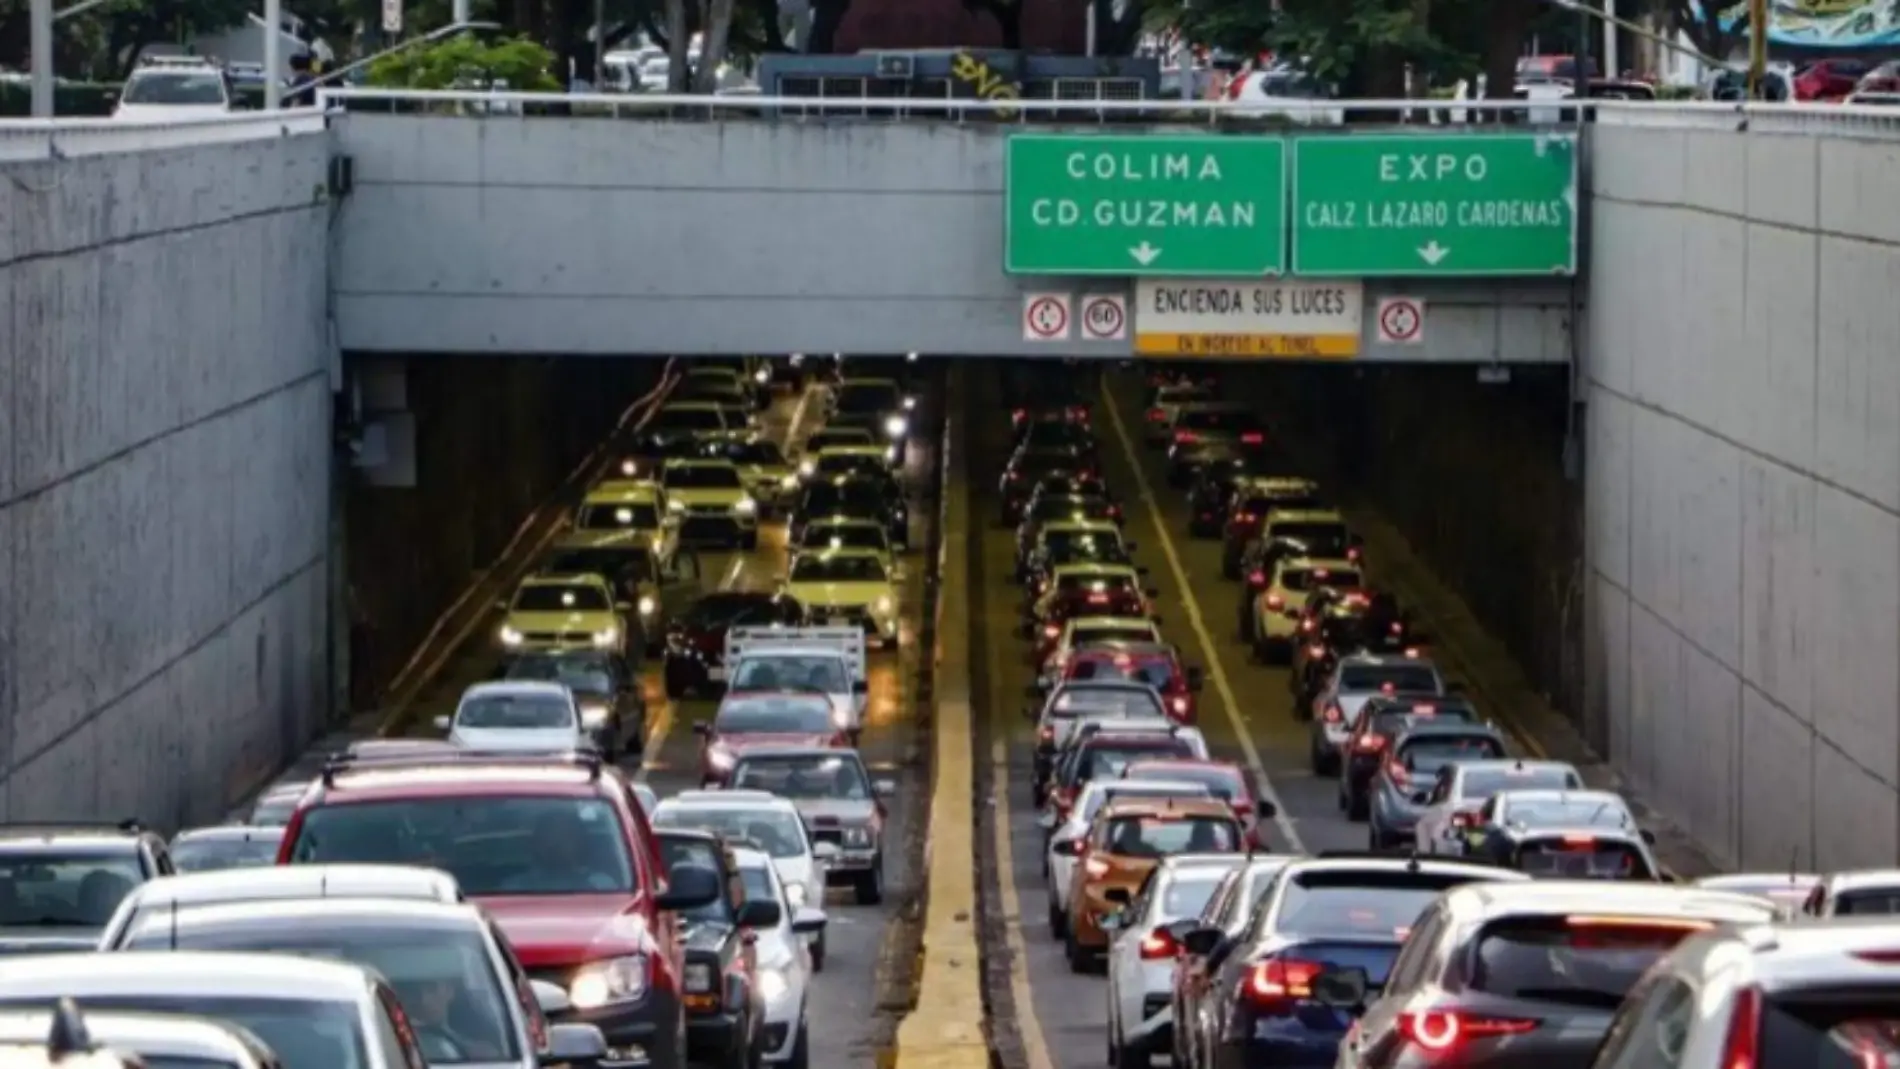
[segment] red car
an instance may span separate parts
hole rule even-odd
[[[285,828],[277,863],[351,863],[412,864],[444,870],[498,922],[530,977],[561,986],[574,1004],[566,1019],[599,1026],[613,1049],[642,1048],[654,1069],[685,1069],[684,941],[675,915],[708,906],[724,892],[718,873],[692,867],[666,871],[653,829],[621,772],[592,755],[417,754],[331,761],[302,799]]]
[[[1197,695],[1204,683],[1199,668],[1184,665],[1174,647],[1155,643],[1112,642],[1075,649],[1064,666],[1060,682],[1075,682],[1099,680],[1128,680],[1149,685],[1162,695],[1168,716],[1176,723],[1194,725],[1198,716]]]
[[[806,747],[851,748],[847,726],[840,723],[829,696],[798,691],[745,691],[729,693],[720,705],[712,722],[695,724],[694,732],[701,736],[701,784],[724,786],[740,756],[750,749],[761,747]]]
[[[1793,85],[1796,101],[1839,101],[1854,91],[1861,78],[1868,74],[1873,65],[1862,59],[1822,59],[1804,69],[1794,78]]]
[[[1248,776],[1237,763],[1215,760],[1206,761],[1183,759],[1146,759],[1132,762],[1122,771],[1122,779],[1183,782],[1202,784],[1216,797],[1228,803],[1240,821],[1254,847],[1264,850],[1270,847],[1259,821],[1261,817],[1271,818],[1277,812],[1271,804],[1258,802],[1253,795]]]

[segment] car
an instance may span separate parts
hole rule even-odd
[[[1051,641],[1059,634],[1061,625],[1071,616],[1146,616],[1158,618],[1152,599],[1159,597],[1158,589],[1144,585],[1142,573],[1131,564],[1079,562],[1057,566],[1051,573],[1047,588],[1034,598],[1026,612],[1025,637],[1031,637],[1039,627]]]
[[[43,1009],[61,999],[70,999],[92,1011],[178,1014],[194,1018],[208,1018],[246,1029],[265,1043],[287,1069],[410,1069],[428,1064],[412,1029],[411,1016],[388,983],[369,969],[339,961],[282,955],[182,951],[174,953],[31,955],[9,959],[7,970],[0,970],[0,1011]]]
[[[558,652],[576,649],[596,649],[624,655],[629,645],[626,612],[635,606],[619,599],[605,578],[597,574],[537,574],[521,580],[512,597],[496,604],[504,615],[497,632],[499,646],[506,655],[526,651]]]
[[[855,740],[862,730],[868,702],[867,656],[864,632],[858,627],[736,627],[728,630],[725,659],[729,667],[729,689],[742,692],[794,688],[803,693],[823,695],[831,702],[835,723]]]
[[[562,653],[527,653],[511,658],[502,669],[503,681],[542,681],[568,688],[578,709],[583,743],[592,745],[610,758],[624,753],[639,754],[645,745],[647,711],[638,676],[626,671],[621,660],[601,651],[574,651]]]
[[[366,864],[313,865],[217,870],[163,877],[144,884],[126,897],[100,934],[96,950],[115,950],[130,928],[157,914],[168,914],[182,908],[278,900],[358,897],[455,903],[466,901],[454,877],[438,870],[414,866]]]
[[[1301,477],[1248,475],[1235,479],[1229,498],[1219,508],[1218,518],[1222,521],[1222,575],[1229,579],[1240,579],[1245,550],[1261,533],[1270,517],[1323,514],[1318,483]]]
[[[1126,538],[1119,526],[1111,521],[1067,521],[1042,525],[1024,558],[1017,579],[1023,586],[1027,605],[1047,590],[1053,571],[1065,565],[1124,565],[1136,568],[1137,574],[1145,574],[1145,569],[1135,566],[1130,556],[1137,547],[1133,541]]]
[[[1073,417],[1067,408],[1029,413],[1024,419],[1013,422],[1011,447],[1073,446],[1094,453],[1099,446],[1087,420]]]
[[[1081,384],[1066,375],[1037,384],[1030,395],[1019,400],[1011,410],[1011,430],[1016,434],[1028,423],[1055,420],[1066,420],[1087,427],[1092,421],[1091,407]]]
[[[1041,476],[1029,487],[1025,507],[1033,508],[1040,499],[1052,497],[1075,497],[1104,499],[1113,507],[1112,518],[1119,521],[1122,517],[1115,493],[1105,479],[1095,471],[1071,472],[1057,470]]]
[[[1170,987],[1170,1057],[1172,1066],[1184,1069],[1202,1064],[1196,1042],[1199,1030],[1178,1025],[1198,1021],[1203,1000],[1226,993],[1209,991],[1210,970],[1218,967],[1225,954],[1246,931],[1259,903],[1272,888],[1274,876],[1300,856],[1252,853],[1224,875],[1198,916],[1186,918],[1165,926],[1175,951]],[[1182,943],[1186,933],[1205,926],[1222,932],[1222,939],[1207,953],[1195,953]]]
[[[444,732],[451,743],[474,750],[494,752],[562,753],[594,746],[594,737],[583,728],[576,696],[563,684],[545,681],[517,680],[473,684],[464,691],[453,714],[434,717],[435,730]]]
[[[1099,811],[1084,838],[1069,843],[1080,865],[1070,887],[1064,943],[1065,956],[1072,972],[1087,972],[1109,947],[1114,922],[1103,923],[1108,916],[1122,914],[1140,888],[1165,857],[1183,854],[1232,854],[1237,862],[1244,853],[1244,832],[1231,810],[1217,799],[1174,798],[1127,798],[1110,802]]]
[[[869,641],[884,649],[896,649],[900,640],[900,612],[896,581],[883,555],[873,550],[853,548],[824,549],[813,553],[801,553],[792,560],[780,591],[805,606],[807,623],[812,626],[855,627],[863,631]]]
[[[781,509],[795,493],[799,483],[798,471],[777,442],[763,436],[753,436],[743,440],[715,443],[707,446],[707,454],[713,458],[731,461],[738,469],[749,495],[760,504],[761,511],[769,515]]]
[[[1454,792],[1465,782],[1456,769],[1461,763],[1507,759],[1508,748],[1502,733],[1493,725],[1432,719],[1410,724],[1395,737],[1387,752],[1387,760],[1371,780],[1367,820],[1369,849],[1377,850],[1413,844],[1416,825],[1423,813],[1435,807],[1448,808]]]
[[[1086,717],[1120,717],[1167,724],[1166,702],[1159,690],[1145,683],[1132,680],[1100,680],[1056,684],[1037,703],[1024,707],[1023,715],[1036,721],[1036,742],[1033,754],[1034,793],[1040,797],[1058,753],[1067,745],[1077,726]]]
[[[1353,590],[1363,586],[1363,575],[1356,564],[1343,558],[1292,557],[1280,560],[1251,605],[1252,623],[1250,628],[1243,627],[1243,633],[1251,634],[1254,657],[1264,663],[1284,663],[1290,660],[1293,647],[1299,636],[1298,621],[1307,598],[1319,589]]]
[[[1435,718],[1472,723],[1482,722],[1478,712],[1464,699],[1431,694],[1394,693],[1369,700],[1341,749],[1342,761],[1337,793],[1338,807],[1353,820],[1366,820],[1371,781],[1385,763],[1393,740],[1416,723]]]
[[[592,1024],[547,1025],[546,1016],[567,1010],[567,993],[548,984],[533,988],[490,916],[471,904],[355,897],[278,900],[200,906],[144,917],[119,938],[111,956],[201,952],[228,952],[320,957],[361,966],[388,983],[399,998],[417,1042],[431,1065],[478,1063],[533,1069],[555,1049],[599,1058],[608,1052],[604,1036]]]
[[[1162,694],[1169,719],[1181,725],[1192,725],[1198,720],[1198,694],[1204,685],[1201,668],[1184,663],[1175,647],[1160,643],[1102,640],[1088,646],[1075,648],[1049,683],[1103,680],[1132,680],[1152,687]]]
[[[1052,639],[1045,628],[1038,636],[1028,660],[1039,668],[1040,684],[1046,687],[1061,675],[1067,662],[1077,650],[1104,643],[1129,643],[1151,645],[1165,645],[1165,639],[1157,622],[1148,616],[1070,616]]]
[[[647,551],[637,545],[587,549],[571,548],[557,550],[545,561],[544,575],[595,574],[607,580],[619,602],[618,607],[635,631],[629,638],[628,649],[658,654],[669,625],[700,593],[702,576],[698,554],[669,542],[659,550]]]
[[[552,548],[556,553],[567,550],[624,550],[663,554],[669,550],[674,536],[673,525],[669,523],[665,492],[657,483],[632,479],[612,479],[597,484],[587,491],[566,528],[556,535]]]
[[[1476,828],[1477,815],[1490,799],[1504,792],[1535,790],[1575,793],[1585,788],[1579,771],[1567,762],[1498,757],[1453,761],[1436,771],[1432,786],[1423,790],[1427,803],[1418,818],[1425,823],[1424,838],[1445,849],[1425,851],[1458,854],[1471,854],[1457,849],[1460,844],[1470,845],[1462,831]],[[1400,746],[1409,735],[1435,731],[1476,744],[1473,749],[1493,749],[1497,740],[1484,741],[1482,726],[1467,722],[1449,722],[1414,719],[1392,730]],[[1593,823],[1588,815],[1572,817],[1578,825]],[[1412,846],[1423,849],[1424,843],[1415,837]]]
[[[1272,819],[1278,813],[1273,803],[1255,798],[1247,772],[1233,761],[1168,758],[1132,761],[1122,769],[1121,779],[1127,781],[1159,780],[1166,782],[1194,782],[1206,785],[1211,796],[1228,804],[1242,824],[1250,848],[1270,849],[1260,818]]]
[[[685,1053],[675,1041],[683,1032],[684,993],[678,964],[682,948],[671,916],[703,905],[722,892],[716,874],[694,868],[665,870],[649,822],[623,776],[594,755],[442,758],[434,756],[329,762],[290,820],[278,863],[287,865],[375,860],[429,864],[449,872],[467,895],[493,913],[530,976],[565,988],[573,1005],[569,1018],[600,1027],[613,1048],[642,1047],[657,1066],[684,1066]]]
[[[1217,402],[1185,408],[1176,420],[1172,437],[1167,449],[1166,476],[1168,485],[1177,488],[1188,488],[1203,470],[1213,465],[1250,452],[1262,453],[1267,439],[1258,417],[1237,405]]]
[[[1524,1065],[1585,1066],[1604,1040],[1616,1008],[1649,968],[1689,937],[1727,925],[1751,927],[1774,919],[1771,906],[1745,896],[1685,887],[1556,882],[1468,884],[1446,891],[1420,915],[1381,997],[1365,995],[1367,975],[1337,977],[1370,1001],[1355,1025],[1355,1042],[1340,1045],[1340,1069],[1410,1069],[1454,1063],[1470,1069],[1504,1069]]]
[[[1824,876],[1815,883],[1802,903],[1800,913],[1804,918],[1829,918],[1838,916],[1885,915],[1900,913],[1900,870],[1884,869],[1868,869],[1833,873]]]
[[[1373,990],[1387,985],[1394,962],[1419,916],[1440,894],[1464,884],[1529,879],[1523,875],[1459,861],[1358,855],[1322,856],[1291,861],[1278,872],[1238,937],[1210,924],[1176,933],[1187,954],[1216,957],[1194,1020],[1174,1022],[1177,1030],[1193,1029],[1190,1044],[1204,1069],[1238,1069],[1249,1064],[1319,1068],[1332,1066],[1353,1019],[1350,1009],[1321,1004],[1315,982],[1325,972],[1349,968],[1362,970]]]
[[[833,422],[868,426],[898,447],[900,461],[912,431],[911,416],[916,400],[906,395],[895,379],[848,376],[843,378],[829,395],[827,404],[829,419]]]
[[[184,873],[270,866],[274,863],[282,835],[282,827],[236,824],[182,830],[169,843],[169,851],[176,871]]]
[[[281,1059],[254,1033],[232,1024],[181,1015],[101,1011],[78,1014],[76,1005],[67,1000],[60,1008],[0,1011],[0,1052],[0,1060],[13,1069],[27,1069],[36,1063],[16,1057],[11,1049],[40,1044],[57,1029],[84,1051],[112,1051],[124,1057],[106,1057],[110,1069],[142,1069],[187,1066],[197,1069],[279,1069]],[[55,1053],[45,1064],[70,1069],[93,1069],[95,1063],[75,1057],[75,1052]],[[69,1011],[73,1014],[65,1023],[55,1024],[55,1018]]]
[[[1082,789],[1095,780],[1119,779],[1122,769],[1135,760],[1160,758],[1193,759],[1206,757],[1205,742],[1189,736],[1188,730],[1141,721],[1131,721],[1115,729],[1081,730],[1091,725],[1083,724],[1073,739],[1059,754],[1041,802],[1051,816],[1051,824],[1058,826],[1067,820]]]
[[[825,694],[785,690],[734,690],[727,694],[710,722],[695,723],[692,730],[701,737],[701,786],[722,785],[745,752],[756,747],[801,746],[849,749],[849,729]]]
[[[781,911],[780,923],[771,927],[755,926],[758,984],[764,1003],[765,1034],[762,1046],[764,1063],[791,1069],[808,1069],[810,1057],[808,1008],[812,974],[821,967],[820,949],[828,919],[820,906],[796,904],[789,898],[775,859],[762,850],[740,846],[732,851],[747,902],[777,902]]]
[[[1315,775],[1330,776],[1339,774],[1342,750],[1368,700],[1397,693],[1442,696],[1451,692],[1436,664],[1424,658],[1358,653],[1340,656],[1321,682],[1311,706],[1309,737],[1309,760]]]
[[[0,956],[89,951],[123,900],[143,884],[175,872],[165,840],[130,820],[116,823],[0,824],[0,871],[8,876],[3,886],[8,892],[0,902]]]
[[[765,1045],[765,998],[759,979],[757,931],[775,929],[785,920],[780,900],[747,897],[729,844],[710,832],[674,827],[655,830],[669,873],[687,865],[717,873],[721,893],[712,900],[680,914],[685,953],[684,985],[687,1014],[687,1048],[692,1062],[734,1069],[750,1069],[762,1062]]]
[[[224,116],[232,111],[237,92],[227,71],[202,57],[194,56],[144,56],[126,78],[111,113],[113,121],[145,123],[169,123]]]
[[[816,842],[837,845],[839,854],[826,870],[827,882],[850,884],[859,905],[876,905],[884,899],[884,838],[888,817],[884,801],[896,793],[894,780],[872,780],[859,754],[852,750],[789,746],[756,748],[739,756],[729,781],[734,788],[766,791],[791,800],[807,823]]]
[[[1050,524],[1105,524],[1119,527],[1121,520],[1121,507],[1106,498],[1098,495],[1060,494],[1041,494],[1026,505],[1016,532],[1016,555],[1019,577],[1030,554],[1040,541],[1040,533]]]
[[[714,833],[732,842],[745,842],[769,858],[777,872],[784,897],[793,910],[824,906],[828,869],[841,853],[839,843],[813,841],[796,806],[789,800],[756,790],[685,790],[659,803],[652,816],[656,827],[695,828]],[[810,933],[810,966],[815,972],[823,969],[827,948],[823,928]]]
[[[716,403],[700,401],[670,401],[653,413],[639,432],[635,442],[636,454],[653,457],[668,449],[679,448],[697,451],[707,442],[744,427],[743,423],[735,424],[724,407]]]
[[[1046,477],[1070,478],[1091,476],[1096,472],[1090,449],[1071,445],[1041,446],[1026,446],[1015,449],[1006,462],[999,483],[999,525],[1012,528],[1021,520],[1023,511],[1033,490]]]
[[[717,405],[724,410],[729,427],[743,427],[751,425],[756,420],[757,399],[751,383],[735,370],[719,368],[691,368],[675,385],[669,397],[669,403],[704,402]]]
[[[1155,1054],[1172,1048],[1171,986],[1177,947],[1168,926],[1187,917],[1198,917],[1225,877],[1246,862],[1246,855],[1181,853],[1162,858],[1124,908],[1100,920],[1114,935],[1107,957],[1109,1064],[1130,1069],[1147,1066]]]
[[[802,476],[813,479],[861,476],[873,477],[891,474],[893,467],[898,463],[898,450],[896,446],[879,443],[830,445],[808,455],[801,461],[799,469]]]
[[[1188,532],[1190,537],[1213,539],[1221,537],[1236,487],[1243,481],[1272,475],[1275,465],[1268,455],[1217,444],[1198,447],[1205,454],[1194,467],[1194,474],[1187,487]]]
[[[1095,817],[1102,807],[1117,799],[1213,798],[1206,785],[1189,781],[1098,779],[1085,784],[1072,808],[1058,824],[1054,812],[1046,809],[1038,820],[1046,834],[1043,855],[1043,874],[1046,882],[1047,918],[1052,938],[1061,939],[1066,936],[1067,906],[1074,875],[1079,863],[1078,844],[1086,838]]]
[[[1351,531],[1338,510],[1315,507],[1300,509],[1290,508],[1269,513],[1262,522],[1258,534],[1244,546],[1238,571],[1247,584],[1249,598],[1264,589],[1280,561],[1288,558],[1311,557],[1350,561],[1357,566],[1363,556],[1363,539]]]
[[[666,490],[668,507],[678,522],[678,537],[684,545],[709,545],[748,551],[758,548],[758,502],[750,495],[737,465],[726,459],[678,459],[668,461],[661,471],[661,481]]]
[[[1402,658],[1420,659],[1425,653],[1414,632],[1408,634],[1405,625],[1396,620],[1384,624],[1371,608],[1376,598],[1390,599],[1390,595],[1372,595],[1362,590],[1342,591],[1329,587],[1315,593],[1302,610],[1291,645],[1287,683],[1295,716],[1305,720],[1314,714],[1314,702],[1340,657],[1353,653],[1395,654]]]
[[[891,543],[902,552],[910,547],[909,509],[901,488],[888,475],[881,477],[861,475],[814,479],[806,484],[792,510],[788,531],[788,542],[801,545],[806,526],[815,519],[848,516],[873,520],[884,524]]]
[[[887,526],[876,519],[840,515],[813,519],[801,529],[799,542],[791,546],[791,556],[836,549],[868,550],[878,555],[888,572],[895,574],[899,566],[898,555],[889,538]]]
[[[1214,401],[1213,390],[1205,384],[1196,382],[1170,382],[1155,386],[1144,413],[1143,442],[1154,449],[1164,447],[1172,438],[1174,420],[1184,407]]]
[[[1556,788],[1502,789],[1474,806],[1470,801],[1449,799],[1426,810],[1416,827],[1416,847],[1422,852],[1484,857],[1488,854],[1487,841],[1493,833],[1507,828],[1584,827],[1630,828],[1640,827],[1626,800],[1614,791]]]
[[[1794,871],[1777,873],[1759,872],[1721,874],[1693,879],[1693,885],[1707,889],[1753,895],[1774,904],[1778,921],[1799,920],[1805,900],[1822,878],[1817,874]]]
[[[781,593],[767,591],[753,592],[722,591],[702,596],[672,621],[667,631],[661,681],[667,698],[676,700],[694,693],[705,693],[725,686],[730,667],[726,662],[727,637],[734,627],[795,627],[805,619],[805,608],[797,599]]]
[[[281,826],[287,822],[308,783],[302,780],[277,783],[264,790],[252,804],[245,818],[246,823],[256,826]]]

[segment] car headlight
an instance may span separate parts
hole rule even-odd
[[[845,829],[843,835],[844,845],[852,847],[870,847],[873,841],[871,829],[867,826],[858,826]]]
[[[669,499],[667,507],[669,511],[676,512],[683,512],[687,509],[684,501],[676,499]]]
[[[751,515],[757,512],[757,504],[751,497],[742,497],[734,504],[734,511],[742,515]]]
[[[647,993],[649,982],[649,963],[644,955],[635,954],[586,964],[578,971],[569,988],[569,997],[576,1008],[587,1010],[611,1004],[639,1001]]]
[[[687,994],[709,994],[715,990],[716,976],[714,968],[708,963],[688,963],[684,973],[684,989]]]
[[[894,610],[894,600],[888,595],[878,597],[873,606],[873,611],[879,615],[890,615]]]
[[[590,704],[581,706],[580,713],[583,728],[599,728],[605,726],[610,716],[610,710],[608,706],[600,704]]]
[[[653,614],[657,608],[657,603],[652,596],[646,595],[639,598],[636,606],[638,613],[644,616]]]
[[[727,770],[731,768],[734,763],[734,753],[722,747],[715,747],[709,751],[708,756],[709,763],[716,769]]]
[[[816,468],[815,460],[803,460],[799,465],[798,471],[802,476],[809,477],[815,474]]]
[[[895,446],[887,447],[884,455],[887,463],[894,463],[898,458],[898,452]]]
[[[617,627],[609,627],[594,633],[592,637],[594,647],[603,649],[610,648],[618,642],[619,634]]]
[[[623,475],[630,476],[637,474],[637,464],[634,460],[629,459],[621,461],[620,470]]]
[[[768,968],[759,970],[758,981],[761,994],[767,1003],[779,1001],[789,990],[789,982],[783,971],[777,968]]]
[[[781,488],[786,489],[795,489],[798,484],[798,476],[793,474],[787,474],[781,478],[780,483]]]
[[[915,409],[917,402],[915,397],[907,396],[903,398],[903,408],[907,411],[911,411]]]
[[[908,420],[902,416],[893,415],[884,421],[884,428],[888,436],[895,438],[902,438],[908,432]]]
[[[804,884],[797,883],[790,883],[785,886],[787,898],[794,909],[803,908],[807,902],[807,890]]]
[[[505,645],[520,645],[524,639],[523,633],[515,628],[504,625],[499,629],[499,639]]]
[[[770,371],[765,368],[761,368],[754,372],[754,381],[761,385],[769,383],[771,376]]]

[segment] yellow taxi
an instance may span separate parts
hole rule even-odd
[[[798,543],[792,547],[792,555],[843,549],[860,549],[876,552],[888,572],[895,574],[897,567],[896,553],[891,544],[885,525],[875,520],[857,516],[833,515],[813,518],[803,527]]]
[[[664,554],[670,547],[673,528],[668,521],[665,491],[656,483],[644,480],[605,480],[588,491],[573,516],[571,526],[555,540],[556,550],[643,549]]]
[[[800,553],[792,559],[783,592],[806,607],[808,623],[814,626],[860,626],[872,643],[886,649],[896,648],[899,640],[897,587],[886,555],[874,549],[842,547]]]
[[[680,541],[689,544],[711,543],[748,550],[756,549],[758,542],[758,505],[737,465],[729,459],[668,459],[661,473],[661,483],[666,492],[668,510],[677,521]]]
[[[777,442],[762,436],[755,436],[747,440],[732,442],[718,449],[714,455],[732,461],[738,468],[751,496],[760,503],[761,508],[778,508],[800,487],[796,469]]]
[[[524,578],[512,597],[499,603],[504,615],[496,637],[506,651],[558,651],[593,648],[624,654],[627,634],[623,603],[618,602],[608,580],[595,574],[544,574]]]

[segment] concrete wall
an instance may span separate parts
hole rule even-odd
[[[311,134],[0,164],[0,818],[136,816],[162,826],[213,818],[322,724],[327,694],[326,526],[328,521],[331,395],[325,337],[327,135]]]
[[[1594,259],[1587,324],[1589,639],[1592,714],[1609,722],[1613,757],[1631,778],[1698,836],[1745,866],[1890,864],[1900,847],[1900,354],[1900,213],[1900,144],[1858,137],[1851,127],[1779,132],[1758,121],[1745,133],[1726,131],[1602,125],[1593,130]]]
[[[587,119],[394,115],[361,111],[339,120],[339,145],[356,160],[356,187],[341,210],[335,279],[339,330],[348,349],[387,352],[589,353],[892,352],[1127,356],[1130,343],[1026,343],[1022,325],[1023,292],[1127,291],[1127,281],[1013,277],[1003,274],[1004,127],[925,122],[645,122]],[[1367,287],[1366,357],[1417,362],[1481,360],[1566,361],[1569,357],[1567,285],[1530,279],[1508,284],[1374,284]],[[1426,299],[1430,310],[1423,345],[1372,345],[1376,297],[1393,291]]]

